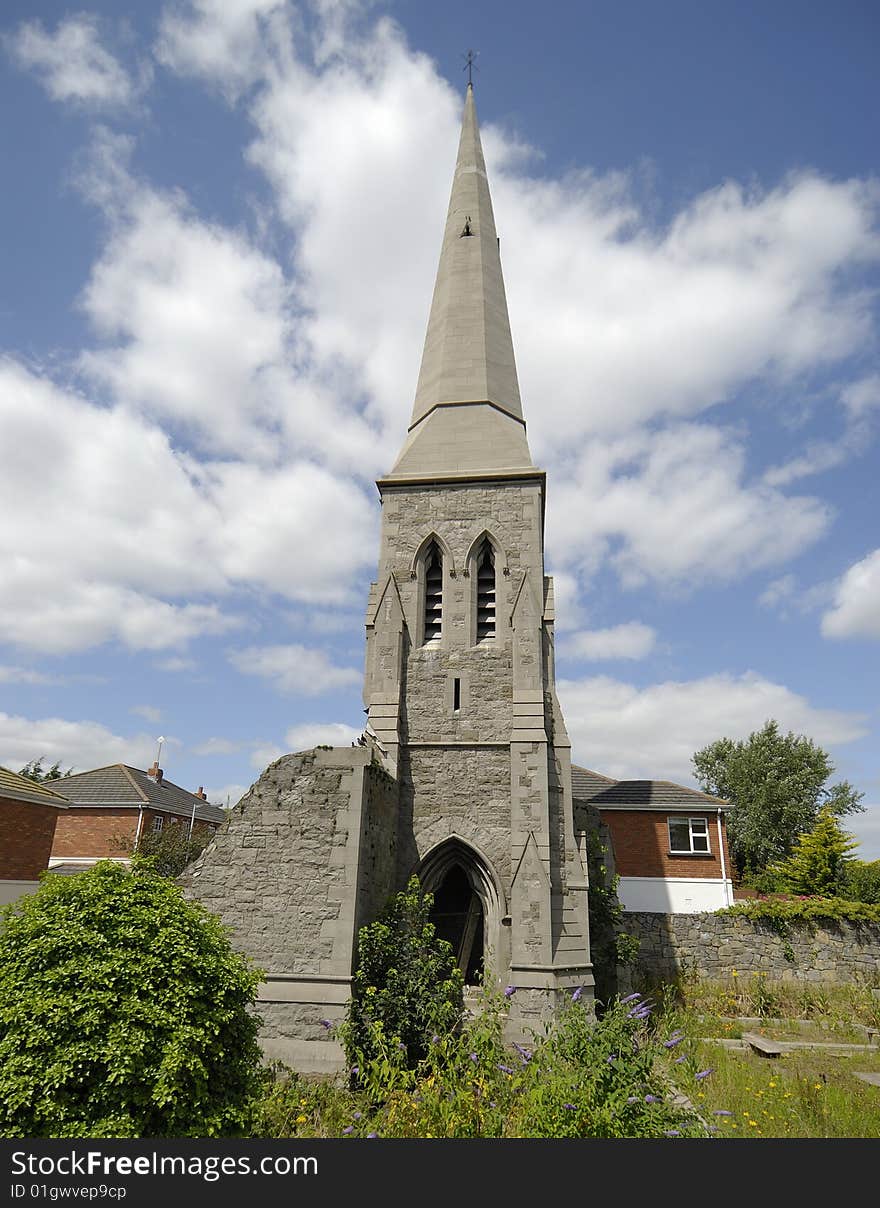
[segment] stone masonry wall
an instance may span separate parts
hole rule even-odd
[[[234,809],[228,823],[182,881],[188,891],[232,929],[234,944],[268,973],[347,973],[342,953],[334,950],[343,902],[353,894],[354,886],[348,884],[345,851],[349,843],[349,807],[355,766],[333,766],[334,752],[313,751],[287,756],[271,764]]]
[[[436,745],[407,748],[401,763],[400,814],[398,883],[403,884],[418,862],[431,848],[454,833],[483,852],[507,887],[510,876],[510,748],[485,746],[464,748]]]
[[[634,912],[623,915],[622,930],[641,940],[636,973],[651,980],[670,980],[688,974],[711,980],[727,980],[735,968],[740,976],[763,971],[772,980],[798,980],[814,982],[846,982],[864,979],[876,981],[880,975],[880,924],[858,926],[843,922],[811,927],[802,923],[790,923],[783,937],[765,923],[731,915],[696,914],[676,915]]]

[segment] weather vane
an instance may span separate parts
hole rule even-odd
[[[472,73],[473,69],[479,70],[475,62],[476,58],[480,52],[469,49],[466,55],[461,56],[465,59],[465,65],[462,70],[468,70],[468,85],[472,87]]]

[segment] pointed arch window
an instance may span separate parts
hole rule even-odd
[[[477,642],[496,638],[496,577],[494,549],[490,540],[485,538],[478,549],[476,556],[477,602],[476,638]]]
[[[436,542],[432,541],[424,555],[425,590],[424,635],[425,643],[440,640],[442,632],[443,590],[443,577],[442,554]]]

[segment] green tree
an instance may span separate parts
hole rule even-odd
[[[116,1137],[215,1136],[241,1132],[260,1080],[257,1022],[251,1012],[260,975],[232,950],[222,924],[198,905],[186,901],[176,884],[135,863],[133,871],[109,860],[73,877],[47,875],[36,893],[6,908],[0,921],[0,1135],[8,1137]]]
[[[138,841],[137,854],[144,859],[150,859],[152,868],[161,875],[173,878],[180,876],[188,865],[199,856],[214,836],[214,828],[204,824],[195,824],[190,835],[190,822],[169,819],[160,831],[144,830]],[[126,854],[131,854],[133,840],[131,835],[115,835],[110,842],[114,848]]]
[[[438,938],[429,917],[433,902],[431,894],[422,895],[417,877],[412,877],[405,891],[394,896],[379,919],[359,931],[358,960],[346,1019],[340,1031],[350,1065],[360,1067],[380,1058],[386,1046],[393,1046],[403,1053],[403,1066],[413,1069],[425,1056],[434,1033],[446,1034],[460,1024],[463,1010],[463,980],[450,944]]]
[[[858,845],[841,827],[828,803],[820,809],[817,821],[811,830],[798,836],[791,855],[776,868],[781,886],[785,891],[802,895],[834,896],[842,882],[849,853]]]
[[[19,770],[19,775],[36,782],[44,782],[57,780],[71,775],[72,768],[62,772],[60,762],[57,761],[47,769],[43,769],[43,761],[45,757],[41,756],[37,759],[32,760]]]
[[[777,721],[771,720],[746,740],[718,739],[693,755],[695,774],[704,791],[731,801],[733,807],[728,816],[728,830],[733,860],[740,875],[753,875],[788,857],[797,836],[813,828],[823,804],[835,815],[840,816],[861,810],[861,794],[845,781],[825,787],[834,769],[828,754],[807,737],[780,733]]]
[[[869,862],[853,859],[846,862],[842,882],[837,895],[848,900],[872,904],[880,904],[880,860]]]

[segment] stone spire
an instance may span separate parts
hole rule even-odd
[[[408,439],[389,478],[436,475],[449,475],[533,468],[526,438],[497,237],[471,84],[467,88],[458,154]]]

